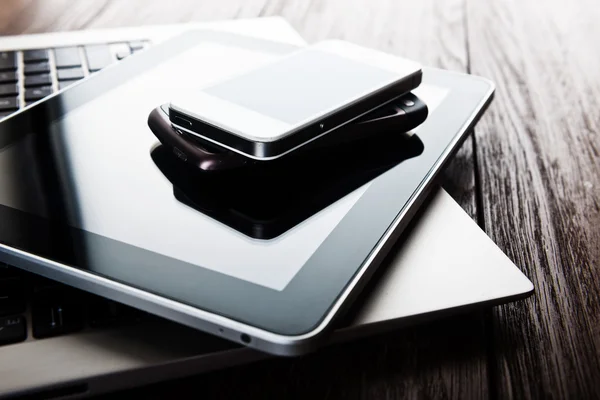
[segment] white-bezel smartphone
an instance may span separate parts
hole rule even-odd
[[[364,115],[370,111],[393,100],[418,86],[421,81],[421,66],[416,62],[339,40],[328,40],[295,52],[290,55],[247,72],[199,89],[191,88],[189,92],[172,99],[170,103],[170,120],[175,127],[253,159],[266,160],[277,158],[298,148]]]

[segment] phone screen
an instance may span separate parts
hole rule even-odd
[[[393,82],[399,79],[399,75],[390,71],[320,50],[311,49],[301,51],[258,69],[204,89],[204,92],[216,97],[288,124],[295,125],[323,114],[330,110],[335,109]]]

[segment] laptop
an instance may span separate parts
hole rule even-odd
[[[0,395],[34,394],[46,398],[91,395],[215,369],[260,359],[265,355],[92,295],[87,294],[4,265],[0,270],[0,327]],[[498,304],[527,296],[533,291],[532,285],[446,193],[440,190],[431,196],[429,204],[386,262],[381,274],[351,313],[352,317],[332,335],[332,341],[348,340],[411,323],[417,319],[447,315],[478,304]],[[110,64],[187,29],[199,27],[195,24],[187,26],[121,29],[104,31],[24,36],[0,39],[0,63],[3,92],[0,102],[6,115]],[[302,44],[301,38],[280,18],[270,18],[202,25],[266,38],[273,37],[296,44]],[[68,314],[60,305],[70,298],[81,300],[81,314]],[[461,235],[456,235],[457,226],[461,228]]]

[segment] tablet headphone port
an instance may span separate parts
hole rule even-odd
[[[245,344],[249,344],[251,341],[251,337],[249,335],[245,334],[241,334],[240,338],[243,343]]]

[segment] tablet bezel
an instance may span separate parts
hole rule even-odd
[[[312,348],[317,337],[329,327],[332,320],[361,288],[399,234],[424,197],[433,179],[466,136],[467,131],[490,100],[494,88],[492,83],[482,78],[424,68],[422,82],[450,89],[448,95],[420,128],[419,135],[434,135],[436,139],[425,140],[426,151],[418,159],[421,166],[403,163],[377,178],[284,289],[277,291],[79,229],[57,225],[27,213],[0,204],[0,220],[6,221],[0,229],[0,260],[65,283],[221,336],[277,354],[297,354]],[[286,54],[297,47],[222,32],[192,31],[155,46],[71,87],[0,122],[0,150],[49,121],[54,121],[79,106],[93,100],[97,96],[202,41],[207,41],[259,51]],[[48,243],[21,243],[10,228],[16,225],[48,230],[47,238],[61,233],[71,240],[60,254]],[[82,266],[82,262],[91,262],[79,253],[94,246],[94,272]],[[97,265],[122,265],[124,268],[110,268],[110,275],[98,270]],[[169,279],[165,279],[165,270],[169,271]]]

